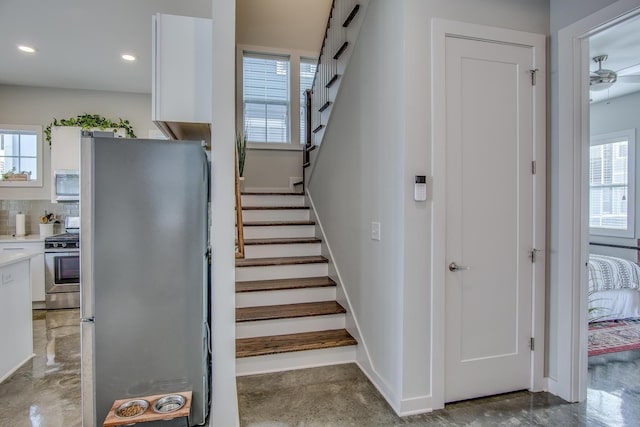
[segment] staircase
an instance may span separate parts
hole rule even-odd
[[[321,240],[315,237],[315,225],[302,193],[242,193],[242,213],[244,224],[245,259],[236,259],[236,364],[237,376],[348,362],[355,360],[355,340],[345,329],[345,309],[336,300],[336,283],[328,277],[328,260],[321,255]]]

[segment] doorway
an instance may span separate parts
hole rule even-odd
[[[619,1],[563,29],[558,32],[558,93],[559,105],[558,112],[557,163],[564,166],[558,170],[556,205],[551,217],[556,216],[555,226],[557,233],[552,264],[557,265],[550,281],[553,295],[550,325],[554,328],[551,346],[549,391],[569,401],[583,401],[587,396],[587,344],[588,294],[589,212],[589,183],[588,179],[589,151],[589,67],[592,60],[589,48],[589,37],[637,16],[640,11],[636,2]]]

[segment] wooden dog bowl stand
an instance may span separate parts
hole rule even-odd
[[[189,420],[192,397],[192,391],[181,392],[173,393],[121,399],[115,401],[104,422],[102,427],[109,427],[122,426],[147,422],[165,420],[172,420],[178,418],[185,418],[187,427],[189,426]],[[185,399],[185,405],[180,409],[176,411],[167,413],[155,413],[152,407],[154,403],[159,399],[171,394],[182,395]],[[125,418],[120,418],[115,415],[115,412],[120,405],[131,400],[136,400],[141,399],[146,400],[149,404],[148,408],[141,414],[133,417]]]

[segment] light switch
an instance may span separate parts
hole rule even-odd
[[[371,239],[374,240],[380,241],[381,239],[381,224],[378,222],[372,222],[371,225]]]

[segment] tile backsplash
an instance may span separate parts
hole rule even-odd
[[[39,229],[40,217],[45,215],[45,211],[48,213],[54,212],[56,218],[60,220],[60,224],[54,224],[54,233],[64,233],[64,218],[68,216],[79,216],[79,203],[62,203],[54,204],[47,200],[0,200],[0,235],[11,235],[15,234],[16,228],[16,214],[21,213],[25,213],[25,230],[26,234],[39,234]]]

